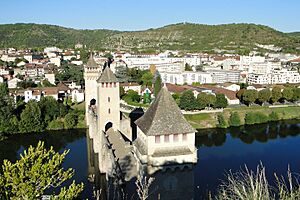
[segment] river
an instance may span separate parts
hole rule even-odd
[[[190,193],[186,199],[193,197],[196,199],[203,199],[210,190],[213,193],[224,178],[225,173],[230,170],[235,171],[239,170],[246,165],[251,169],[255,170],[258,164],[262,163],[266,168],[267,173],[270,182],[274,181],[272,178],[274,173],[285,175],[289,164],[292,172],[300,173],[300,120],[289,120],[280,122],[226,129],[215,129],[199,130],[196,137],[196,145],[198,149],[198,163],[191,169],[182,173],[175,171],[161,180],[175,179],[176,178],[181,181]],[[46,147],[53,146],[55,150],[61,152],[66,149],[71,149],[65,160],[64,167],[72,167],[75,171],[74,180],[85,183],[85,189],[81,197],[92,199],[92,194],[93,186],[88,180],[89,169],[88,164],[89,155],[88,157],[87,130],[54,131],[40,134],[14,135],[5,140],[0,142],[0,164],[5,158],[14,161],[19,158],[19,154],[23,152],[29,145],[36,145],[40,139],[45,142]]]

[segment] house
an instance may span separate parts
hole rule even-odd
[[[7,67],[1,66],[0,67],[0,75],[9,75],[9,69]]]
[[[145,94],[150,94],[150,97],[152,95],[152,91],[147,87],[141,90],[141,96],[143,96]]]
[[[239,91],[240,89],[240,85],[239,85],[232,83],[222,83],[224,84],[220,84],[220,88],[221,87],[228,90],[235,91]]]
[[[129,91],[127,90],[132,90],[138,92],[139,96],[141,93],[141,85],[140,85],[137,83],[130,82],[128,83],[120,83],[120,86],[123,87],[125,92]]]
[[[50,83],[54,85],[55,83],[55,74],[53,73],[45,73],[44,76],[45,74],[45,79],[47,79]]]
[[[213,93],[218,94],[218,93],[220,94],[224,94],[226,99],[227,99],[229,105],[236,105],[240,104],[240,100],[236,97],[236,93],[237,92],[233,91],[223,88],[210,85],[201,85],[201,88],[205,88],[211,90]]]
[[[195,134],[196,130],[187,122],[173,98],[165,85],[160,91],[156,99],[142,117],[138,119],[135,123],[137,126],[137,139],[133,142],[134,146],[134,150],[139,160],[143,164],[147,164],[153,167],[159,167],[170,164],[195,163],[197,162],[197,151],[195,147]]]
[[[85,101],[84,100],[84,90],[75,88],[75,90],[74,88],[71,92],[72,102],[77,102],[77,103]]]
[[[13,88],[17,88],[17,84],[23,80],[16,78],[14,78],[12,79],[7,82],[8,84],[8,88],[11,88],[9,89]]]
[[[1,75],[0,77],[0,83],[3,83],[4,81],[4,79]]]

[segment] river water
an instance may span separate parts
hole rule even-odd
[[[280,122],[226,129],[215,129],[199,130],[196,137],[196,145],[198,149],[198,163],[190,169],[185,169],[178,171],[166,172],[167,175],[163,175],[157,180],[164,180],[162,186],[158,183],[156,187],[166,187],[169,195],[173,191],[177,199],[205,199],[206,195],[210,192],[214,193],[221,182],[225,177],[225,173],[230,170],[235,171],[239,170],[246,165],[250,169],[255,170],[258,164],[262,163],[266,168],[268,178],[271,183],[274,181],[273,176],[274,173],[285,175],[289,165],[292,171],[296,173],[300,173],[300,120],[289,120]],[[53,146],[55,150],[61,152],[66,149],[70,149],[64,164],[65,168],[70,167],[75,169],[75,173],[74,180],[85,183],[85,189],[81,197],[92,199],[93,186],[88,180],[89,170],[88,159],[90,159],[88,145],[88,138],[87,130],[81,130],[59,131],[54,131],[41,134],[19,135],[12,136],[5,140],[0,142],[0,164],[5,158],[14,161],[19,158],[19,154],[23,152],[29,145],[36,145],[40,140],[45,142],[46,147]],[[169,183],[168,179],[177,184],[179,188],[183,188],[184,193],[180,193],[180,190],[170,184],[170,187],[165,185]]]

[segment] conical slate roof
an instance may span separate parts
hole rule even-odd
[[[162,135],[175,134],[190,133],[197,132],[186,120],[180,110],[175,101],[165,86],[160,91],[154,102],[152,103],[150,107],[142,117],[138,119],[135,123],[143,132],[145,134],[149,136]]]
[[[100,76],[97,81],[99,83],[108,83],[117,82],[117,78],[116,77],[109,67],[106,67]]]
[[[98,66],[94,59],[92,54],[90,54],[90,56],[88,60],[87,65],[89,67],[93,67],[97,68]]]

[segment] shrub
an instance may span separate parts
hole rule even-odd
[[[218,114],[217,119],[218,119],[218,123],[217,127],[222,128],[226,128],[227,126],[226,120],[225,119],[223,113],[219,113],[221,114]]]
[[[50,130],[59,130],[64,129],[64,124],[62,120],[58,118],[59,119],[55,119],[51,121],[48,125],[47,129]]]
[[[237,112],[233,112],[232,114],[231,112],[230,119],[230,126],[240,126],[241,124],[241,122],[239,114]]]
[[[78,122],[78,117],[77,115],[73,113],[70,113],[66,115],[64,119],[64,126],[66,129],[70,129],[75,128]]]
[[[245,118],[245,124],[251,125],[252,124],[265,123],[269,121],[269,117],[266,115],[260,112],[248,112],[250,113],[246,113]]]
[[[273,111],[272,111],[269,116],[269,121],[275,121],[279,120],[279,117],[277,112]]]

